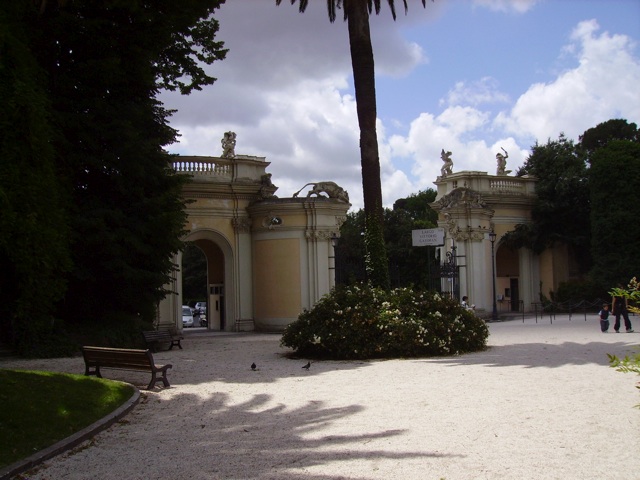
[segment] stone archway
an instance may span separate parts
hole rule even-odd
[[[191,242],[201,249],[207,260],[207,317],[209,330],[217,330],[230,331],[234,329],[233,320],[235,316],[235,308],[234,304],[235,294],[235,288],[233,284],[233,252],[226,238],[217,231],[206,229],[199,229],[189,233],[184,240]],[[222,302],[217,305],[211,302],[212,295],[221,295],[216,288],[216,293],[212,293],[211,286],[223,286],[223,293],[217,301]],[[179,282],[181,283],[182,270],[180,270]]]
[[[519,252],[504,245],[498,245],[496,253],[496,289],[500,310],[519,311],[521,297],[520,290],[520,265]]]

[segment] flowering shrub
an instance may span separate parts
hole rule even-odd
[[[311,311],[305,311],[285,329],[281,342],[283,346],[293,348],[296,354],[311,358],[356,359],[452,355],[485,349],[488,336],[488,330],[484,321],[462,307],[454,300],[444,298],[433,292],[415,291],[408,288],[399,288],[388,291],[365,284],[338,286],[320,300]]]

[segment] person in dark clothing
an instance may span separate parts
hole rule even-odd
[[[612,304],[613,308],[612,312],[615,317],[614,329],[616,333],[619,333],[620,327],[621,326],[620,319],[621,315],[624,320],[625,327],[627,333],[632,333],[633,331],[631,323],[629,319],[628,307],[627,298],[620,296],[612,296]]]
[[[607,333],[608,331],[609,326],[609,322],[608,318],[610,313],[608,304],[604,304],[602,308],[599,313],[600,322],[601,330],[603,333]]]

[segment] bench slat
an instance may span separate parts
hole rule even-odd
[[[156,365],[150,350],[127,349],[100,347],[83,346],[82,350],[85,363],[85,375],[95,375],[101,378],[100,367],[106,368],[141,371],[149,371],[153,375],[147,389],[153,388],[156,382],[161,380],[166,388],[170,385],[167,378],[167,370],[173,366],[171,364],[163,365]],[[157,373],[161,374],[160,378],[156,378]]]
[[[159,344],[164,343],[168,343],[170,351],[174,346],[178,346],[182,350],[181,341],[183,337],[166,329],[161,330],[147,331],[143,331],[143,336],[146,344],[150,347],[155,351]]]

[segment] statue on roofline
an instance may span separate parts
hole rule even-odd
[[[444,162],[441,170],[441,177],[445,177],[448,175],[452,174],[453,162],[451,158],[452,152],[450,151],[446,152],[442,148],[441,154],[441,158]]]
[[[223,152],[221,156],[223,158],[235,158],[236,133],[229,131],[224,133],[224,135],[221,141]]]
[[[501,148],[504,153],[504,156],[501,152],[496,154],[497,164],[497,175],[506,175],[512,172],[510,171],[512,170],[506,170],[506,160],[508,157],[508,153],[505,149],[501,147]]]

